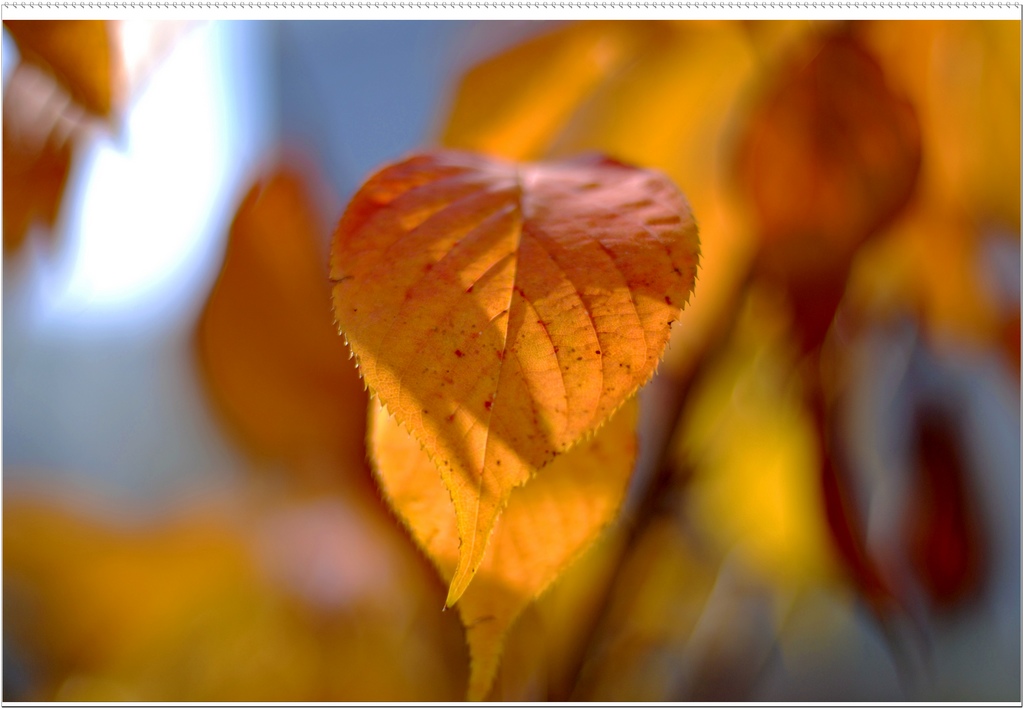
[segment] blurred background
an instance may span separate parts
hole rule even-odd
[[[332,320],[326,269],[330,231],[350,196],[374,170],[415,150],[446,146],[520,160],[556,158],[594,149],[668,174],[688,196],[701,231],[699,280],[657,376],[641,396],[640,457],[620,520],[514,627],[491,699],[556,701],[1021,701],[1021,62],[1019,22],[236,22],[201,24],[130,22],[5,22],[3,36],[3,699],[10,701],[453,701],[464,696],[468,659],[457,614],[442,613],[444,586],[381,501],[365,461],[366,397]]]

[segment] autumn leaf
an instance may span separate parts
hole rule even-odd
[[[50,72],[83,108],[101,117],[109,116],[119,100],[122,87],[120,52],[114,49],[113,22],[93,20],[56,20],[26,21],[4,21],[4,25],[15,40],[24,59]]]
[[[442,143],[448,147],[482,152],[515,160],[536,159],[544,155],[573,113],[608,77],[627,64],[658,29],[653,23],[594,22],[576,23],[528,41],[471,68],[459,82],[449,117],[442,136]]]
[[[1019,232],[1020,212],[1021,39],[1019,21],[958,21],[868,22],[855,24],[856,35],[876,54],[896,87],[911,99],[920,117],[923,149],[927,159],[922,166],[922,185],[937,203],[969,213],[980,222],[994,222]]]
[[[330,314],[330,286],[325,272],[327,228],[318,215],[308,182],[291,169],[279,169],[254,185],[239,208],[232,225],[222,270],[196,327],[196,352],[207,389],[221,413],[250,452],[258,457],[293,464],[302,473],[318,469],[321,464],[344,470],[363,470],[366,397],[358,377],[346,360],[345,346],[337,336]]]
[[[848,36],[838,34],[807,43],[765,88],[750,117],[738,149],[736,179],[752,203],[771,269],[798,274],[826,269],[847,262],[852,251],[896,214],[909,198],[916,182],[921,156],[920,134],[914,107],[891,88],[879,64],[861,44]]]
[[[732,153],[736,130],[746,105],[745,97],[761,69],[761,54],[772,58],[805,29],[780,23],[770,23],[776,30],[757,44],[740,24],[721,22],[575,22],[480,62],[469,70],[459,83],[441,139],[445,146],[477,150],[514,159],[556,158],[596,150],[624,161],[661,170],[683,188],[701,224],[702,294],[681,314],[663,365],[678,373],[689,369],[707,342],[719,335],[735,307],[736,293],[753,257],[754,236],[744,222],[744,209],[731,192]],[[787,40],[774,38],[782,30]]]
[[[691,524],[715,547],[732,552],[761,577],[782,588],[795,589],[833,581],[837,577],[838,559],[830,544],[829,526],[821,502],[820,462],[822,453],[812,416],[805,403],[805,386],[799,374],[788,313],[768,292],[756,291],[750,294],[724,352],[709,367],[688,398],[676,433],[674,458],[679,468],[689,471],[687,502]]]
[[[684,198],[664,176],[598,157],[563,162],[517,165],[461,153],[443,152],[410,158],[373,176],[354,197],[335,232],[331,268],[336,318],[373,393],[426,448],[454,499],[461,543],[459,564],[448,594],[449,606],[461,596],[483,558],[488,538],[510,492],[601,424],[652,375],[668,339],[670,326],[693,289],[698,247],[696,228]]]
[[[467,589],[456,607],[465,626],[472,661],[468,697],[472,701],[482,701],[493,682],[507,631],[528,603],[542,593],[569,563],[585,550],[617,513],[628,483],[635,459],[637,407],[634,397],[596,435],[555,460],[529,482],[511,494],[477,570],[477,582]],[[371,442],[376,474],[387,499],[447,582],[453,579],[460,561],[458,520],[451,499],[431,460],[418,441],[380,407],[371,408]]]

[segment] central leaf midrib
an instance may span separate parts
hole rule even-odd
[[[504,333],[501,340],[502,348],[494,390],[490,398],[494,404],[487,414],[482,464],[477,480],[476,503],[474,509],[473,523],[470,527],[472,538],[470,553],[475,553],[485,471],[488,466],[488,454],[492,421],[501,404],[497,396],[505,370],[505,363],[509,348],[508,336],[512,315],[511,311],[517,288],[518,268],[520,261],[520,249],[525,222],[524,191],[520,173],[518,167],[513,169],[517,195],[516,203],[520,221],[515,236],[515,245],[512,251],[514,261],[513,265],[512,286],[509,293],[509,299],[505,310],[507,314]],[[463,575],[467,574],[467,569],[463,568]],[[475,573],[475,569],[470,569],[469,573]],[[467,558],[467,563],[471,560]]]

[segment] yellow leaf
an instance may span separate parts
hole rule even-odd
[[[473,67],[460,82],[441,143],[449,147],[477,151],[511,159],[530,160],[541,156],[578,106],[609,75],[624,65],[648,37],[652,28],[644,23],[595,22],[574,24],[529,41]]]
[[[487,694],[496,673],[506,633],[519,614],[595,539],[600,531],[617,513],[631,474],[636,450],[635,428],[638,408],[634,397],[595,436],[559,458],[513,494],[497,522],[490,543],[478,569],[476,583],[467,589],[456,607],[466,629],[472,659],[468,698],[479,701]],[[428,455],[399,422],[378,407],[372,407],[370,423],[375,470],[387,499],[447,582],[454,577],[460,557],[458,525],[450,497]]]
[[[41,21],[5,21],[4,24],[15,40],[23,58],[51,72],[83,108],[102,117],[109,116],[122,90],[120,55],[113,47],[112,22],[93,20],[45,20]]]
[[[790,589],[831,579],[837,568],[822,499],[819,448],[813,420],[806,407],[785,311],[767,295],[756,290],[749,297],[727,348],[693,390],[680,420],[675,443],[678,462],[693,474],[686,501],[694,526],[719,549],[730,550],[769,581]]]
[[[515,165],[460,153],[444,152],[415,157],[377,173],[353,198],[335,233],[331,269],[336,317],[374,394],[421,442],[439,469],[455,504],[461,543],[459,565],[449,590],[449,606],[463,593],[484,555],[489,534],[510,492],[598,426],[652,376],[669,336],[670,327],[693,288],[697,263],[697,230],[684,198],[665,176],[597,157],[565,162]]]
[[[751,46],[740,27],[731,23],[686,22],[657,25],[658,32],[648,31],[642,50],[624,70],[607,76],[591,98],[580,105],[554,146],[554,155],[571,154],[584,150],[599,150],[626,161],[662,169],[681,185],[696,206],[698,193],[702,195],[727,179],[730,166],[728,146],[738,119],[742,117],[740,99],[759,68]]]
[[[208,392],[249,451],[259,456],[296,464],[301,472],[320,469],[322,464],[346,470],[363,470],[366,396],[355,372],[346,361],[345,347],[337,336],[330,313],[330,288],[325,271],[327,229],[317,214],[307,182],[292,170],[281,169],[258,181],[243,201],[232,225],[222,270],[197,325],[196,340],[197,354]]]
[[[1021,45],[1019,21],[956,21],[873,22],[856,25],[861,37],[876,52],[894,84],[912,98],[921,118],[924,156],[922,180],[934,200],[948,206],[955,205],[982,221],[994,220],[1016,231],[1020,228],[1021,151]]]

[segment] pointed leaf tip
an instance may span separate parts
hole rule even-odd
[[[524,609],[558,578],[593,542],[618,513],[630,479],[637,451],[636,430],[638,407],[634,396],[593,436],[547,466],[530,481],[510,494],[508,504],[496,523],[472,584],[464,582],[460,591],[453,581],[446,608],[454,604],[465,629],[472,660],[467,699],[481,702],[489,693],[500,664],[506,635]],[[376,477],[389,504],[445,580],[453,580],[461,560],[457,513],[430,457],[411,434],[376,405],[370,411],[370,446]]]

